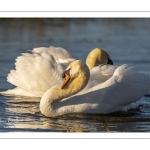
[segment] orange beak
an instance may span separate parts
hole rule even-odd
[[[63,89],[65,85],[69,82],[70,78],[70,76],[69,75],[65,73],[65,78],[61,86],[62,90]]]

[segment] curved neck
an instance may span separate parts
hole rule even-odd
[[[90,74],[88,69],[88,71],[84,72],[83,72],[76,78],[72,79],[64,89],[61,89],[61,87],[57,85],[46,91],[46,92],[42,97],[41,101],[40,102],[40,110],[42,114],[48,117],[54,117],[60,115],[62,115],[66,113],[65,110],[61,111],[58,111],[58,109],[55,109],[55,105],[56,107],[62,99],[69,97],[77,93],[83,89],[86,85],[88,82]],[[68,101],[69,103],[69,100]]]
[[[97,57],[87,57],[86,61],[86,65],[90,68],[88,69],[91,69],[98,65]]]
[[[98,48],[95,48],[95,49],[91,51],[88,55],[86,61],[86,65],[90,68],[88,69],[92,69],[92,68],[101,64],[107,64],[107,57],[110,58],[108,54],[104,51]]]

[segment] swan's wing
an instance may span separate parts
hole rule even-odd
[[[98,80],[102,83],[106,81],[108,79],[113,75],[115,70],[116,70],[117,66],[109,65],[102,65],[95,67],[92,69],[91,69],[90,73],[91,75],[90,80]]]
[[[116,70],[117,66],[109,65],[99,65],[101,66],[94,67],[94,68],[90,70],[90,78],[88,83],[85,88],[81,91],[82,93],[85,92],[95,86],[106,81],[107,80],[113,75],[115,70]]]
[[[110,79],[103,83],[91,89],[91,94],[90,96],[97,100],[96,101],[97,105],[95,111],[102,113],[108,113],[123,110],[123,108],[136,101],[142,98],[150,89],[150,76],[142,73],[138,73],[138,71],[130,67],[127,67],[127,65],[122,65],[116,69],[113,75]]]
[[[42,96],[44,92],[52,86],[57,85],[55,84],[60,84],[62,80],[61,75],[64,69],[62,65],[59,62],[55,61],[54,57],[45,51],[43,53],[42,51],[37,53],[34,52],[30,54],[31,53],[26,53],[22,54],[22,56],[17,57],[15,65],[15,70],[11,70],[9,74],[8,75],[7,80],[14,85],[28,92],[38,96]]]
[[[98,113],[105,114],[113,112],[122,110],[123,108],[131,103],[136,101],[142,98],[150,89],[150,78],[147,74],[139,73],[132,68],[128,68],[126,65],[122,65],[116,69],[112,77],[105,82],[96,86],[92,88],[86,93],[78,95],[73,96],[69,98],[67,98],[60,102],[58,106],[58,111],[61,115],[62,110],[63,111],[67,113],[77,112],[86,113]]]
[[[40,53],[38,54],[43,53],[47,53],[53,56],[57,63],[59,62],[60,63],[64,65],[66,66],[64,67],[67,67],[69,63],[77,59],[78,58],[76,58],[69,52],[63,48],[61,47],[55,47],[51,46],[49,47],[43,47],[35,48],[31,51],[34,53]]]

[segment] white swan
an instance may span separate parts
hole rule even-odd
[[[18,95],[25,96],[40,97],[44,94],[46,90],[53,86],[62,82],[61,76],[66,67],[71,62],[75,60],[76,60],[69,52],[64,49],[60,47],[55,47],[51,46],[47,48],[46,47],[34,48],[31,52],[33,53],[23,53],[21,56],[17,57],[15,65],[15,70],[11,70],[7,77],[7,81],[16,86],[16,88],[2,92],[0,92],[1,94],[6,95]]]
[[[7,95],[15,95],[35,97],[41,97],[49,88],[62,82],[61,75],[64,70],[65,70],[69,63],[77,59],[64,49],[60,47],[54,47],[52,46],[48,48],[42,47],[38,48],[34,48],[31,52],[33,53],[23,53],[22,56],[17,57],[15,65],[15,70],[11,70],[7,77],[7,81],[16,86],[16,88],[2,92],[0,92],[0,94]],[[98,48],[95,48],[95,49],[91,51],[87,57],[86,62],[87,66],[91,69],[91,75],[89,82],[86,88],[84,89],[90,88],[94,85],[96,80],[100,81],[95,83],[105,82],[103,81],[105,81],[113,75],[114,69],[109,69],[105,67],[98,67],[94,69],[92,69],[94,67],[99,65],[100,64],[113,64],[113,63],[109,55],[104,51]],[[110,67],[113,68],[115,67]]]
[[[81,94],[76,94],[80,91],[85,87],[88,81],[90,75],[88,67],[80,60],[75,61],[70,63],[66,70],[63,74],[64,81],[62,85],[57,85],[51,88],[44,93],[40,102],[40,110],[42,114],[48,117],[54,117],[66,114],[75,113],[84,113],[105,114],[110,113],[121,110],[128,105],[133,102],[138,100],[145,94],[149,91],[150,87],[150,78],[147,74],[139,73],[132,68],[130,68],[125,65],[119,66],[115,71],[112,77],[103,83],[96,86]]]

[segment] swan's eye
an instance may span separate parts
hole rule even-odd
[[[108,62],[106,63],[109,64],[113,65],[113,61],[109,58],[107,57]]]
[[[69,75],[70,77],[70,69],[66,70],[65,70],[62,75],[62,78],[65,78],[65,74]]]

